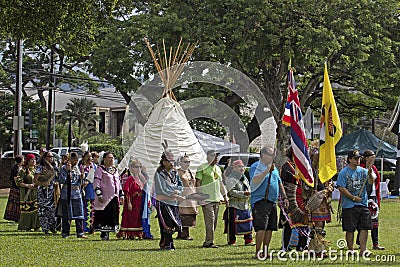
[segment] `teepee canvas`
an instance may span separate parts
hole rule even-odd
[[[164,45],[164,58],[158,52],[158,59],[155,55],[148,41],[146,40],[149,49],[160,76],[164,85],[164,90],[161,99],[154,105],[146,123],[138,135],[122,161],[119,167],[126,167],[131,159],[136,158],[144,165],[150,178],[153,178],[154,174],[160,163],[160,159],[163,152],[162,144],[165,139],[168,143],[168,148],[172,151],[176,159],[180,155],[187,154],[191,160],[191,168],[194,172],[199,165],[206,162],[206,155],[191,128],[180,105],[176,100],[172,90],[173,85],[179,77],[182,72],[184,65],[188,60],[196,45],[188,46],[184,51],[180,43],[175,51],[171,48],[168,56]]]

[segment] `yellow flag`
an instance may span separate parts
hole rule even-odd
[[[342,130],[340,120],[334,98],[328,74],[327,65],[325,62],[324,79],[322,99],[322,104],[320,128],[320,140],[319,163],[319,180],[323,183],[331,179],[337,172],[335,149],[335,146],[339,141],[342,136]]]

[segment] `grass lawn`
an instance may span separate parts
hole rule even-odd
[[[383,251],[373,251],[370,262],[365,260],[355,261],[346,261],[345,257],[336,260],[326,259],[315,261],[281,261],[276,257],[272,260],[261,261],[252,259],[256,247],[244,246],[244,241],[242,237],[238,238],[236,247],[227,246],[226,235],[223,234],[223,224],[222,217],[224,206],[220,208],[220,218],[216,235],[216,243],[220,247],[216,249],[204,249],[202,245],[205,235],[204,223],[202,213],[197,218],[197,227],[190,230],[194,241],[175,240],[176,251],[160,251],[158,245],[159,239],[158,224],[153,212],[151,221],[152,230],[155,240],[117,240],[113,233],[110,241],[101,241],[98,233],[85,240],[75,238],[72,232],[69,239],[62,239],[60,233],[53,236],[46,236],[42,233],[32,232],[17,232],[17,224],[0,219],[0,266],[261,266],[266,265],[289,266],[341,266],[345,265],[354,266],[373,266],[384,265],[389,266],[400,265],[400,201],[396,199],[382,200],[380,216],[380,244],[387,249]],[[336,242],[345,236],[336,220],[336,213],[333,222],[326,226],[327,238],[331,243],[332,249],[338,249]],[[273,234],[270,249],[279,249],[281,240],[281,229]],[[0,214],[3,218],[7,198],[0,196]],[[369,235],[367,246],[371,250],[372,244]],[[391,257],[390,262],[382,262]],[[336,200],[332,207],[337,208]],[[336,254],[342,253],[346,252],[342,250]],[[378,256],[381,261],[377,262]]]

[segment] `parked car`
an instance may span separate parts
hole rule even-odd
[[[382,163],[382,159],[383,159],[383,171],[395,171],[396,169],[396,161],[395,159],[382,158],[376,158],[374,162],[374,164],[377,168],[380,172],[381,171]]]
[[[81,157],[82,157],[82,153],[83,155],[81,148],[77,147],[70,147],[72,148],[66,147],[56,147],[51,149],[50,150],[50,151],[57,154],[61,157],[65,154],[72,152],[74,152],[78,153],[78,156]]]
[[[220,167],[224,167],[226,166],[229,159],[232,161],[230,162],[232,162],[238,159],[241,159],[246,166],[246,169],[249,169],[251,165],[255,162],[259,160],[260,156],[258,153],[233,153],[229,154],[220,154],[218,158],[218,163],[217,163]]]
[[[40,154],[38,150],[22,150],[21,153],[24,157],[25,156],[28,154],[34,154],[36,158],[37,163],[38,162],[40,158]],[[53,159],[57,166],[61,163],[61,156],[53,152],[52,152],[54,159]],[[12,151],[5,151],[1,157],[2,158],[12,158],[14,157],[13,153],[15,153]]]
[[[28,154],[31,154],[35,155],[37,162],[40,158],[40,155],[38,150],[22,150],[21,153],[24,157]],[[1,158],[14,158],[14,151],[7,151],[2,154]]]

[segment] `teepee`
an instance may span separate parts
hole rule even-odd
[[[126,167],[131,159],[136,158],[144,165],[150,178],[153,178],[156,171],[160,163],[160,159],[163,152],[162,144],[166,139],[168,143],[168,148],[172,151],[176,159],[181,155],[185,154],[189,156],[191,161],[191,170],[195,172],[199,165],[206,162],[206,156],[198,140],[194,134],[187,120],[181,105],[177,102],[172,90],[173,86],[181,74],[186,63],[189,59],[196,45],[197,44],[188,44],[185,50],[181,39],[178,46],[175,50],[171,47],[168,54],[163,40],[163,56],[158,50],[156,55],[147,39],[145,39],[146,43],[161,79],[163,83],[164,88],[161,99],[154,105],[146,123],[137,136],[121,163],[120,168]]]

